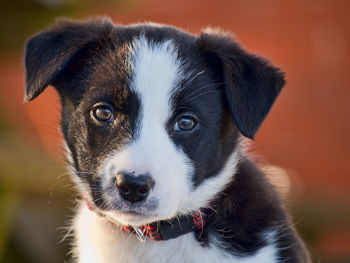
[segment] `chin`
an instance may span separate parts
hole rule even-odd
[[[137,227],[151,223],[159,220],[156,215],[151,214],[147,214],[133,211],[121,211],[115,210],[113,211],[107,211],[103,213],[105,215],[111,220],[115,221],[121,225]]]

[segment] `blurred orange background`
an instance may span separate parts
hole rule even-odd
[[[60,109],[58,97],[53,88],[48,88],[37,100],[23,105],[24,79],[22,56],[25,39],[52,23],[55,18],[62,16],[81,19],[97,15],[106,15],[111,17],[115,23],[125,24],[149,21],[174,25],[198,34],[202,28],[209,26],[218,27],[231,31],[247,50],[270,59],[274,65],[280,66],[286,73],[287,84],[252,144],[251,152],[267,163],[277,184],[287,184],[288,192],[287,202],[293,214],[296,224],[311,251],[315,262],[343,263],[350,262],[350,75],[350,1],[333,0],[292,0],[288,1],[270,0],[177,0],[117,0],[86,1],[80,0],[16,0],[1,4],[0,47],[0,262],[63,262],[67,258],[67,241],[58,242],[63,232],[58,228],[66,226],[67,219],[73,215],[75,193],[62,161],[61,136],[59,132],[59,121]],[[287,183],[281,180],[287,175]]]

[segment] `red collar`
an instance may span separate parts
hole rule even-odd
[[[136,228],[129,226],[123,226],[123,230],[127,231],[127,232],[136,234],[138,238],[142,242],[144,242],[146,237],[148,237],[156,241],[162,241],[171,239],[179,237],[181,235],[194,231],[203,229],[205,225],[205,218],[203,214],[199,209],[196,212],[190,215],[185,215],[176,217],[169,220],[165,220],[156,222]]]
[[[187,233],[196,231],[204,229],[205,223],[205,216],[201,210],[198,210],[192,214],[179,216],[175,218],[168,220],[159,221],[139,227],[126,226],[122,226],[123,230],[136,235],[141,242],[146,242],[146,236],[156,241],[162,241],[171,239],[179,237],[179,236]],[[116,224],[115,220],[97,211],[93,205],[85,198],[84,198],[87,206],[90,210],[95,212],[99,215],[107,218],[111,222]]]

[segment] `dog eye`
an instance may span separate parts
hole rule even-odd
[[[93,118],[100,122],[111,122],[114,120],[114,116],[112,112],[112,110],[110,106],[105,104],[101,104],[96,106],[95,106],[92,111],[92,114]]]
[[[191,116],[181,116],[176,122],[174,126],[174,130],[177,131],[189,131],[193,130],[196,126],[197,124],[197,120]]]

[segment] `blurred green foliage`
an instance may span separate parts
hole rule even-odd
[[[75,1],[71,4],[67,4],[57,5],[54,9],[48,5],[45,5],[37,1],[31,0],[13,0],[11,1],[4,1],[1,3],[0,14],[0,30],[1,34],[0,41],[0,52],[3,54],[9,52],[18,50],[23,44],[28,36],[43,28],[42,26],[52,22],[53,17],[65,15],[73,15],[76,6]]]
[[[74,206],[72,201],[75,195],[68,176],[62,164],[50,159],[39,146],[39,140],[32,135],[16,131],[9,120],[4,119],[4,111],[0,111],[0,262],[62,262],[68,253],[67,241],[58,245],[59,237],[65,233],[57,230],[67,222],[67,215],[71,215],[70,209]]]

